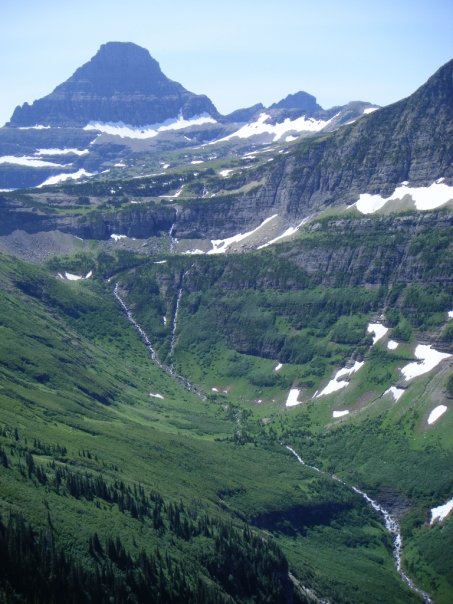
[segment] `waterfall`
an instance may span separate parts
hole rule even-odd
[[[401,555],[402,551],[402,539],[400,527],[398,521],[385,509],[378,503],[368,496],[368,494],[354,486],[348,484],[336,476],[328,474],[317,467],[307,464],[294,449],[287,445],[284,445],[286,449],[290,451],[295,456],[299,463],[311,469],[328,476],[332,479],[351,489],[356,493],[363,497],[368,504],[382,515],[385,527],[392,537],[393,541],[393,556],[395,561],[395,565],[398,572],[403,581],[408,585],[410,589],[419,595],[423,600],[424,604],[433,604],[432,600],[428,594],[416,586],[404,571],[402,567]]]
[[[160,360],[148,336],[144,330],[135,319],[131,311],[119,294],[119,283],[116,283],[113,293],[126,315],[128,320],[138,332],[142,340],[149,351],[152,361],[157,365],[184,388],[197,396],[202,400],[206,400],[207,397],[194,385],[190,383],[187,379],[177,373],[174,368],[167,365]]]

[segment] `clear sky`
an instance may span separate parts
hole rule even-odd
[[[409,95],[442,65],[453,57],[453,0],[342,0],[22,0],[1,0],[0,73],[1,80],[0,125],[9,119],[16,105],[32,101],[49,93],[95,54],[101,44],[112,40],[133,42],[148,49],[167,76],[194,92],[207,94],[222,114],[260,102],[267,105],[301,89],[313,94],[324,109],[356,99],[385,105]]]

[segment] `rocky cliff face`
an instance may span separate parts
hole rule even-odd
[[[203,216],[197,204],[188,205],[178,218],[178,230],[181,235],[192,230],[195,221],[200,234],[207,233],[207,224],[211,225],[211,233],[218,235],[217,223],[224,222],[224,237],[238,232],[238,226],[256,226],[262,220],[277,212],[294,222],[330,206],[355,204],[362,192],[389,196],[402,181],[409,181],[412,186],[428,186],[442,177],[448,185],[453,183],[453,60],[430,78],[427,83],[408,98],[367,115],[356,123],[321,137],[303,140],[291,153],[275,158],[266,171],[260,168],[259,175],[250,170],[249,179],[264,179],[264,184],[258,189],[211,204],[203,204]]]
[[[362,286],[375,287],[392,284],[426,283],[431,282],[451,287],[453,283],[451,267],[453,216],[445,212],[430,212],[425,214],[377,218],[376,217],[351,220],[339,219],[314,223],[308,230],[314,235],[313,239],[308,238],[288,247],[283,255],[311,275],[316,277],[323,286]]]
[[[217,116],[218,112],[210,100],[204,95],[196,95],[186,90],[182,85],[167,78],[162,72],[157,62],[150,55],[148,51],[132,43],[109,42],[103,45],[95,56],[87,63],[78,69],[68,80],[57,87],[52,93],[30,105],[26,103],[16,109],[8,126],[23,126],[46,125],[63,127],[76,126],[82,127],[91,122],[122,122],[136,126],[160,123],[180,115],[187,118],[204,113]]]

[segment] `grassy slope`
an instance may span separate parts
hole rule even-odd
[[[208,390],[215,387],[220,392],[211,394],[212,401],[240,405],[245,421],[238,439],[244,442],[262,442],[262,429],[256,422],[265,423],[268,437],[286,438],[302,449],[308,460],[340,475],[392,504],[413,509],[403,522],[406,541],[407,566],[421,584],[442,602],[447,602],[453,590],[442,554],[450,548],[448,530],[436,541],[426,524],[429,508],[449,499],[452,485],[446,470],[452,463],[451,418],[449,413],[430,428],[425,422],[429,413],[437,404],[450,404],[445,391],[451,363],[412,382],[405,396],[396,404],[382,392],[399,381],[399,368],[413,360],[414,345],[434,332],[448,334],[447,311],[452,307],[451,288],[445,283],[452,244],[447,233],[420,232],[409,245],[424,272],[425,282],[409,285],[393,282],[390,273],[385,287],[371,289],[344,287],[322,287],[290,261],[297,256],[297,246],[357,246],[359,242],[323,230],[281,248],[283,253],[215,258],[169,258],[166,265],[146,265],[121,278],[139,320],[152,333],[163,356],[168,356],[177,294],[182,289],[173,359],[180,371]],[[365,359],[365,367],[354,376],[348,389],[309,403],[312,393],[352,356]],[[375,319],[387,304],[386,323],[394,327],[388,334],[402,342],[396,351],[388,351],[384,342],[372,348],[364,330],[368,321]],[[290,385],[300,387],[306,404],[285,412],[284,401]],[[383,242],[384,232],[370,233],[364,243],[371,248]],[[332,410],[349,409],[353,414],[346,420],[332,422]],[[278,360],[285,365],[277,375],[273,370]],[[405,243],[405,234],[398,233],[398,245]],[[161,322],[164,313],[167,317],[167,327]]]
[[[202,403],[150,363],[146,349],[114,301],[111,287],[95,281],[65,283],[41,270],[2,256],[0,301],[2,308],[0,418],[2,429],[1,444],[9,459],[9,468],[1,467],[1,513],[21,512],[34,527],[51,527],[59,544],[80,559],[87,560],[87,540],[94,530],[102,537],[118,536],[131,552],[162,546],[178,559],[196,566],[201,543],[195,538],[186,542],[167,533],[161,535],[114,504],[70,496],[64,489],[57,493],[50,483],[43,484],[27,470],[26,455],[31,453],[35,465],[45,468],[51,482],[53,471],[48,465],[53,459],[77,474],[101,475],[109,484],[119,479],[132,486],[139,482],[146,490],[157,491],[169,502],[180,500],[215,517],[230,519],[237,525],[242,517],[261,527],[270,527],[289,559],[292,570],[302,581],[338,601],[382,601],[390,591],[394,602],[413,601],[393,570],[388,540],[377,518],[347,490],[299,466],[280,445],[235,444],[238,421],[235,405],[216,400]],[[162,393],[164,400],[149,398],[149,392]],[[367,588],[363,577],[376,579]],[[277,524],[268,517],[272,513],[278,516]]]

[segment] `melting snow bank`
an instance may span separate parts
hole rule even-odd
[[[343,368],[338,371],[333,378],[321,392],[316,392],[312,398],[318,398],[329,394],[341,389],[345,387],[349,384],[349,381],[341,380],[342,377],[349,376],[358,371],[364,364],[363,362],[356,361],[351,368]]]
[[[305,463],[298,453],[288,445],[284,445],[286,449],[292,453],[301,464],[331,478],[336,481],[351,489],[365,499],[365,500],[373,509],[381,514],[384,520],[385,529],[392,535],[393,541],[393,554],[397,571],[402,579],[408,586],[413,591],[419,595],[423,600],[425,604],[433,604],[433,602],[428,594],[417,587],[404,571],[402,568],[401,558],[402,548],[402,538],[399,523],[392,517],[390,513],[379,504],[368,496],[368,494],[354,486],[349,485],[337,477],[322,471],[315,466],[311,466]]]
[[[298,225],[294,227],[290,227],[287,229],[280,235],[269,241],[268,242],[257,247],[258,250],[265,248],[285,238],[289,237],[294,234],[308,221],[310,217],[307,217],[301,221]]]
[[[116,283],[113,293],[126,315],[128,320],[134,327],[137,330],[149,353],[153,362],[187,390],[193,393],[202,400],[206,400],[206,396],[199,391],[197,387],[192,384],[185,378],[176,373],[173,368],[161,362],[146,333],[133,316],[131,311],[121,297],[119,293],[119,283]]]
[[[228,238],[217,240],[211,240],[212,246],[213,244],[213,249],[209,250],[206,254],[218,254],[225,253],[228,247],[234,243],[239,242],[248,237],[254,234],[266,224],[278,216],[278,214],[275,214],[265,219],[258,227],[257,227],[251,231],[245,233],[241,233]]]
[[[296,389],[291,389],[288,395],[285,406],[288,407],[296,406],[302,403],[302,401],[298,401],[298,397],[300,393],[300,390]]]
[[[265,134],[274,135],[273,141],[276,142],[286,134],[292,132],[318,132],[324,129],[334,118],[327,121],[317,120],[303,116],[293,120],[287,118],[282,122],[274,124],[267,123],[271,116],[265,113],[261,113],[256,121],[245,125],[235,132],[214,142],[226,141],[235,138],[245,139],[253,136]]]
[[[158,393],[149,393],[149,396],[154,398],[163,399],[165,398],[160,394]]]
[[[390,350],[394,350],[398,347],[399,343],[393,340],[389,340],[387,344],[387,348]]]
[[[386,198],[384,198],[377,194],[375,195],[365,193],[360,195],[359,200],[350,207],[356,207],[358,211],[364,214],[370,214],[374,213],[380,209],[388,202],[399,200],[408,195],[413,199],[415,206],[417,210],[430,210],[441,206],[453,199],[453,187],[447,185],[443,183],[439,180],[428,187],[409,187],[406,183],[396,188],[393,194]]]
[[[341,411],[333,411],[333,418],[339,418],[347,415],[350,413],[349,410],[343,410]]]
[[[404,394],[405,390],[403,389],[392,386],[384,392],[383,397],[387,394],[391,394],[396,402],[397,401],[398,401],[400,397]]]
[[[444,405],[439,405],[432,410],[428,418],[427,423],[430,425],[434,423],[447,411],[447,407]]]
[[[91,122],[84,127],[84,130],[95,130],[107,134],[121,137],[122,138],[143,139],[152,138],[165,131],[178,130],[190,127],[199,126],[206,124],[216,124],[216,120],[206,113],[188,119],[184,119],[181,114],[177,117],[169,119],[162,123],[145,125],[137,127],[119,122],[111,122],[107,123],[99,122]]]
[[[23,156],[19,157],[15,156],[0,156],[0,164],[11,164],[20,165],[28,167],[58,167],[60,168],[65,167],[60,164],[39,159],[33,157]]]
[[[388,328],[384,327],[382,324],[378,323],[370,323],[367,328],[367,333],[373,334],[373,345],[374,345],[387,334],[388,330]]]
[[[37,188],[41,188],[45,186],[57,184],[69,180],[77,180],[84,177],[90,177],[94,175],[94,173],[88,173],[85,169],[81,169],[76,172],[72,173],[63,173],[58,175],[52,176],[45,180],[44,182],[37,186]]]
[[[93,274],[93,270],[90,270],[85,276],[81,276],[77,275],[67,272],[64,273],[64,277],[61,273],[58,273],[58,276],[62,279],[73,281],[83,280],[91,278]]]
[[[89,150],[87,149],[80,150],[76,148],[66,148],[62,149],[56,148],[43,148],[37,150],[35,154],[40,156],[45,155],[52,155],[50,156],[71,154],[79,156],[89,154]]]
[[[118,234],[111,234],[110,237],[112,239],[115,241],[119,241],[119,240],[127,238],[127,236],[126,235]]]
[[[450,499],[446,504],[431,509],[431,519],[430,523],[431,525],[437,520],[441,522],[446,518],[453,509],[453,499]]]
[[[416,348],[414,353],[416,358],[421,361],[410,363],[401,369],[401,372],[404,378],[408,381],[414,378],[430,371],[435,367],[443,360],[450,357],[451,355],[447,353],[442,353],[435,350],[429,345],[418,345]]]
[[[274,371],[278,372],[279,371],[280,371],[283,366],[283,364],[282,363],[278,363],[278,364],[274,369]]]

